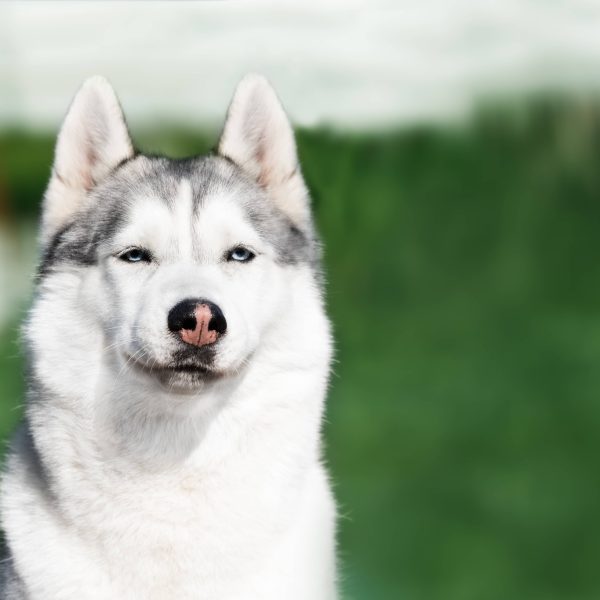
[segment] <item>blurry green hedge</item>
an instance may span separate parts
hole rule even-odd
[[[303,168],[313,194],[319,228],[325,241],[329,307],[335,326],[337,349],[326,428],[327,456],[340,505],[340,546],[347,597],[357,599],[515,600],[588,599],[600,597],[600,435],[600,243],[600,105],[594,101],[544,100],[483,110],[469,123],[443,127],[413,127],[389,133],[348,134],[323,130],[299,130],[298,137]],[[5,133],[0,141],[0,208],[6,220],[35,216],[49,170],[53,141],[48,135]],[[181,156],[207,151],[217,137],[175,130],[167,134],[146,131],[137,140],[142,149]],[[21,402],[17,360],[4,357],[0,363],[0,420],[14,422],[12,407]],[[12,347],[13,329],[3,337],[2,350]]]

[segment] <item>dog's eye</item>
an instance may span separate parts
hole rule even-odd
[[[151,256],[149,252],[141,248],[132,248],[119,255],[120,259],[126,262],[134,263],[145,262],[151,262]]]
[[[246,248],[239,246],[230,251],[227,256],[227,261],[248,262],[254,258],[256,255]]]

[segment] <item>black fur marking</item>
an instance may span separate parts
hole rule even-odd
[[[70,222],[65,225],[57,231],[49,243],[44,250],[38,268],[37,277],[41,278],[48,273],[51,267],[56,261],[57,252],[64,235],[73,227],[74,223]]]
[[[90,213],[82,215],[75,221],[68,224],[58,231],[43,253],[38,272],[38,278],[42,279],[58,265],[67,264],[80,267],[92,266],[97,264],[97,247],[100,240],[109,238],[115,231],[123,216],[122,212],[116,211],[111,214],[106,215]]]

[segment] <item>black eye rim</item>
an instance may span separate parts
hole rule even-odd
[[[149,263],[153,261],[152,255],[149,251],[144,248],[140,247],[130,247],[118,254],[118,259],[126,263],[132,264],[143,263]],[[139,259],[133,260],[131,258],[131,253],[139,253],[140,255]]]
[[[256,253],[247,247],[241,244],[239,244],[228,250],[226,254],[226,259],[228,262],[247,263],[252,261],[256,257]],[[234,253],[241,250],[247,253],[247,257],[243,259],[238,259],[233,257]]]
[[[153,261],[153,257],[150,251],[142,247],[129,247],[115,256],[120,260],[129,264],[144,263],[149,263]],[[253,260],[256,256],[256,252],[243,245],[239,244],[226,252],[225,257],[228,262],[247,263]],[[242,251],[246,253],[246,257],[242,259],[238,258],[234,258],[234,254],[239,251]],[[131,257],[132,253],[139,253],[139,258],[133,259]]]

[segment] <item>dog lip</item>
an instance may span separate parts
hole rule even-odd
[[[179,364],[175,363],[171,364],[149,363],[144,361],[138,361],[132,354],[125,353],[126,364],[129,364],[142,371],[149,374],[164,373],[164,372],[179,373],[216,374],[218,373],[205,365],[188,363],[183,363]]]

